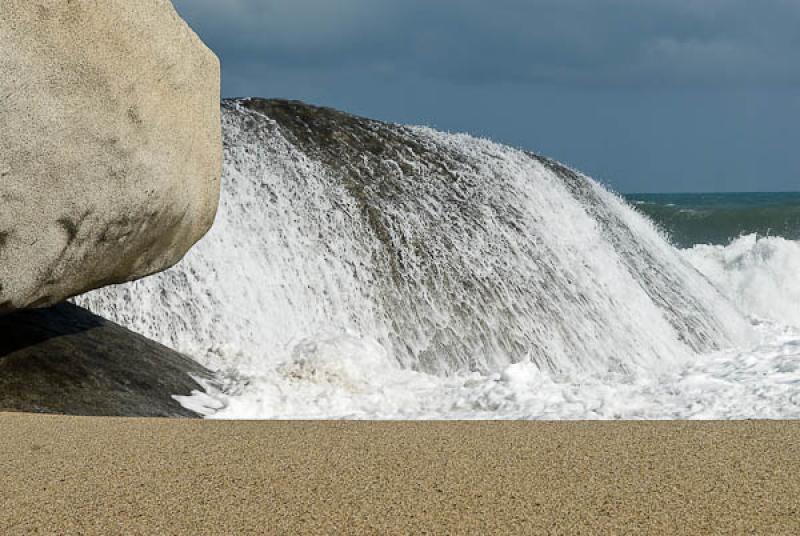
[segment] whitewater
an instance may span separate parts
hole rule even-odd
[[[655,224],[594,180],[550,160],[481,139],[377,122],[296,103],[248,99],[224,102],[225,166],[221,204],[214,228],[176,267],[159,275],[80,296],[76,302],[109,319],[182,352],[216,372],[213,380],[200,380],[207,392],[176,398],[186,407],[214,419],[705,419],[800,418],[800,242],[776,236],[744,235],[725,245],[699,245],[677,250]]]

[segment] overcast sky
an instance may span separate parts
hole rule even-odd
[[[622,192],[800,190],[800,0],[268,0],[174,0],[175,6],[223,62],[223,96],[255,96],[293,98],[379,119],[432,126],[443,130],[468,132],[551,156],[589,173]]]

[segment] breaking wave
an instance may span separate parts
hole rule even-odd
[[[799,415],[800,340],[791,324],[800,318],[785,285],[796,284],[788,272],[798,265],[795,242],[744,238],[728,247],[675,250],[649,220],[588,177],[547,159],[471,137],[376,122],[298,103],[249,99],[224,103],[225,167],[223,195],[215,228],[175,268],[157,276],[84,295],[76,300],[97,313],[181,351],[219,372],[204,392],[180,399],[186,406],[216,418],[731,418]],[[781,271],[782,279],[769,279],[775,299],[785,299],[781,309],[757,299],[754,279]]]

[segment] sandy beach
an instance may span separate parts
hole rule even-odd
[[[513,533],[798,534],[800,525],[800,422],[612,422],[224,422],[65,417],[2,413],[0,421],[0,534],[240,534]]]

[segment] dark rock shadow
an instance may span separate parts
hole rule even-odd
[[[172,395],[186,395],[203,388],[190,376],[211,378],[210,372],[187,357],[77,306],[64,303],[49,308],[21,311],[0,317],[0,411],[4,410],[85,415],[168,417],[197,417],[195,413],[184,408],[173,399]]]
[[[46,309],[25,310],[0,317],[0,362],[5,357],[11,354],[42,343],[52,338],[67,335],[74,335],[90,329],[103,326],[107,321],[79,307],[69,304],[63,304]]]

